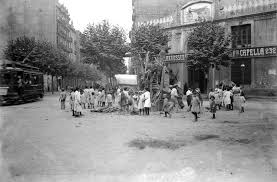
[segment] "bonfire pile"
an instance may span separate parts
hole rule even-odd
[[[111,107],[105,106],[107,107],[102,107],[90,110],[92,111],[90,112],[100,112],[107,113],[116,112],[120,110],[120,108],[116,107]]]

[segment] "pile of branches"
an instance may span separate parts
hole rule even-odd
[[[106,106],[106,107],[97,108],[90,111],[92,112],[96,112],[107,113],[116,112],[120,110],[120,108],[116,107],[112,107],[114,106],[110,107]]]

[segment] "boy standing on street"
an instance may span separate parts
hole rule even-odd
[[[61,103],[61,110],[65,110],[65,103],[67,95],[64,89],[62,89],[62,93],[61,91],[59,100]]]
[[[210,110],[212,114],[213,114],[212,119],[215,119],[216,107],[215,98],[212,94],[212,96],[210,96]]]

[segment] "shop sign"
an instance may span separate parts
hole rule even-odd
[[[166,60],[164,61],[169,62],[185,62],[185,58],[186,58],[185,54],[168,54],[170,55],[166,55]]]
[[[232,57],[235,58],[245,58],[258,57],[262,57],[277,56],[277,46],[269,46],[267,47],[261,47],[245,48],[237,49],[233,50],[233,54]]]

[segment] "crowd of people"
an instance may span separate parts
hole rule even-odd
[[[144,90],[136,91],[129,88],[118,88],[111,91],[100,88],[96,89],[92,87],[81,89],[77,87],[76,89],[71,88],[68,93],[63,88],[59,100],[61,104],[61,110],[65,109],[65,104],[67,96],[69,95],[69,104],[72,112],[72,116],[79,117],[83,115],[83,109],[95,109],[101,107],[119,107],[121,112],[149,116],[153,104],[151,101],[151,96],[149,88],[145,88]],[[240,86],[232,85],[234,86],[219,85],[215,89],[211,89],[208,95],[210,112],[212,113],[212,119],[216,119],[216,111],[224,108],[227,110],[239,109],[239,112],[244,112],[245,102],[246,102],[244,94]],[[169,92],[162,94],[163,104],[162,110],[165,117],[171,117],[174,110],[183,109],[182,95],[178,89],[178,85],[170,86]],[[199,88],[193,89],[189,88],[185,94],[188,108],[186,112],[191,112],[194,116],[194,121],[197,121],[201,112],[203,112],[203,99]],[[180,105],[180,97],[182,102]]]
[[[81,89],[77,87],[75,88],[70,88],[68,93],[63,88],[60,94],[59,100],[61,104],[61,109],[64,110],[65,108],[67,96],[69,96],[69,102],[70,108],[72,112],[72,116],[79,117],[83,115],[83,109],[95,109],[101,107],[119,107],[121,112],[127,112],[136,113],[142,115],[150,115],[151,102],[150,93],[149,89],[145,89],[141,91],[136,91],[135,93],[132,89],[124,88],[119,88],[115,91],[111,90],[112,91],[107,91],[103,88],[94,89],[93,87]]]
[[[244,93],[242,90],[243,89],[235,84],[231,86],[227,85],[218,85],[215,89],[211,89],[208,95],[210,112],[212,113],[212,119],[216,119],[216,111],[224,107],[226,111],[227,110],[232,110],[237,109],[240,113],[244,112],[244,109],[246,101]],[[186,92],[186,99],[188,108],[186,112],[191,112],[194,116],[194,121],[198,121],[199,115],[204,110],[203,105],[203,99],[199,88],[193,89],[189,88]],[[173,109],[178,107],[177,102],[178,94],[175,88],[172,87],[170,97],[166,94],[163,95],[164,100],[163,101],[163,110],[166,117],[171,117]]]

